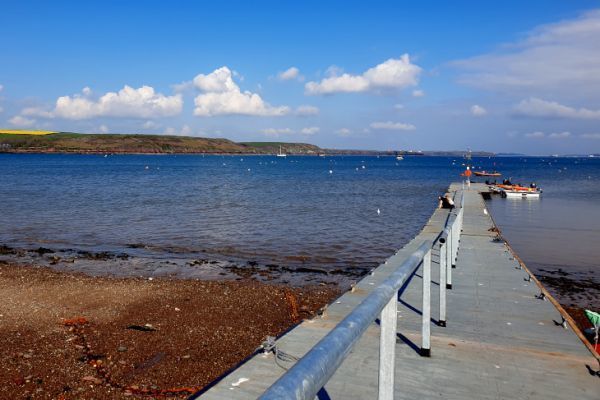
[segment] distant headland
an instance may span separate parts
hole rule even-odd
[[[44,153],[101,154],[240,154],[255,155],[277,154],[280,150],[290,155],[381,155],[385,156],[400,155],[416,156],[427,155],[452,156],[461,156],[465,153],[461,151],[399,151],[392,150],[386,151],[351,149],[325,149],[315,145],[304,143],[282,142],[236,142],[222,138],[210,138],[164,135],[132,134],[88,134],[68,132],[41,131],[35,130],[0,130],[0,153]],[[473,156],[495,156],[490,152],[473,152]]]

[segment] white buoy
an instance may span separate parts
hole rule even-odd
[[[333,174],[333,170],[329,170],[329,174]]]
[[[377,214],[380,215],[380,212],[381,214],[379,207],[377,210]]]

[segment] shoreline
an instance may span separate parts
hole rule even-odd
[[[189,395],[212,382],[254,352],[267,335],[278,336],[304,318],[310,318],[339,295],[341,291],[327,286],[315,285],[297,288],[250,281],[214,281],[161,278],[134,278],[92,277],[79,273],[58,272],[49,268],[0,262],[0,294],[4,300],[0,310],[0,353],[4,362],[0,366],[0,381],[5,382],[4,393],[10,398],[28,397],[55,399],[94,398],[119,399],[125,396],[140,397],[151,395],[178,398]]]

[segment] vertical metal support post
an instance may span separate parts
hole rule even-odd
[[[381,312],[380,321],[381,326],[380,331],[379,377],[378,390],[378,400],[393,400],[394,396],[394,378],[395,356],[397,321],[397,294],[395,294]]]
[[[457,227],[458,229],[458,214],[457,217],[454,222],[452,228],[453,233],[452,234],[453,241],[452,250],[452,267],[455,268],[456,266],[457,257],[458,251],[458,243],[459,233]]]
[[[439,259],[439,320],[439,326],[446,327],[446,266],[446,254],[447,244],[441,243],[439,248],[440,252]]]
[[[431,279],[431,250],[429,250],[423,258],[422,265],[423,295],[422,318],[422,338],[421,355],[425,357],[429,357],[431,352],[430,335],[431,303],[430,299]]]
[[[446,258],[446,289],[452,289],[452,245],[453,241],[452,234],[453,230],[450,228],[446,241],[446,252],[445,250]]]

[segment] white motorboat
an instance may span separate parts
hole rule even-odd
[[[502,190],[500,194],[504,197],[517,198],[539,198],[541,193],[541,191],[537,190],[528,191],[518,190]]]

